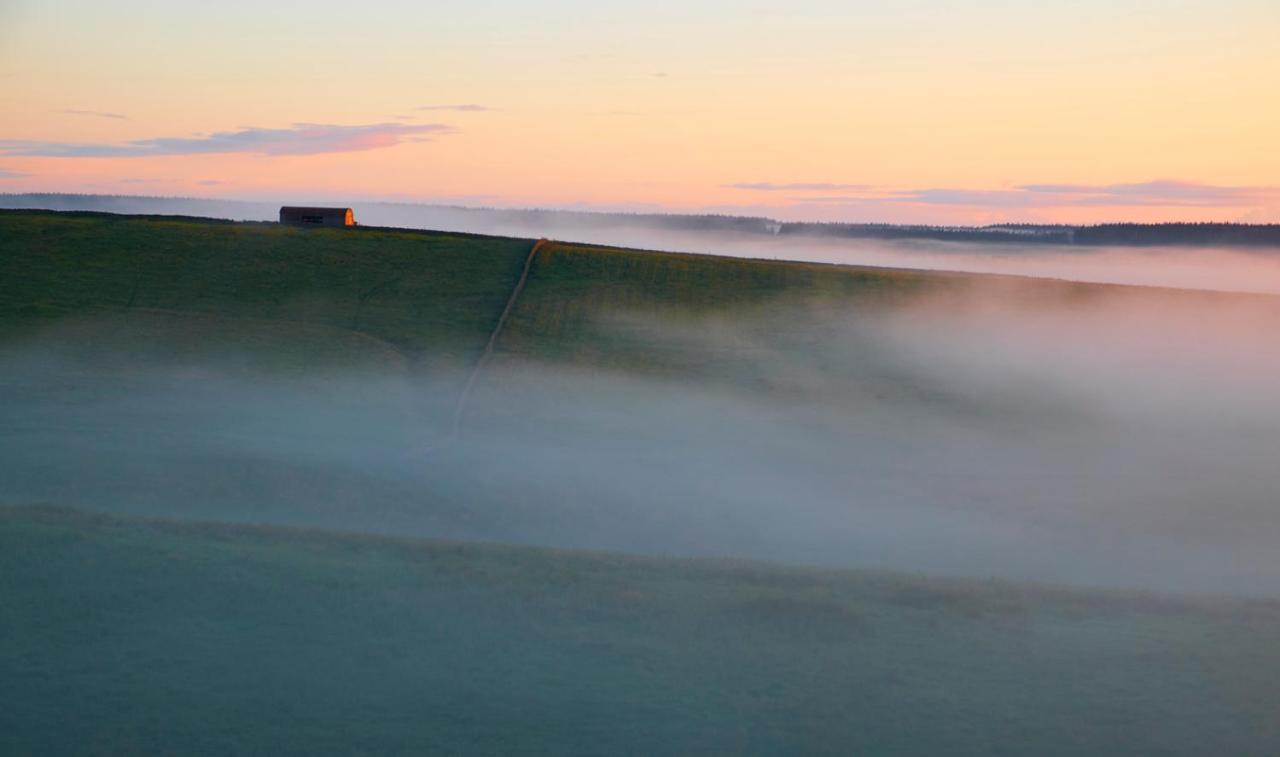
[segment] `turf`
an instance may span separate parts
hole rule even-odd
[[[469,361],[482,346],[519,273],[531,240],[404,231],[299,229],[271,224],[228,223],[210,220],[0,211],[0,323],[12,334],[58,319],[120,313],[224,319],[223,332],[253,332],[259,324],[301,324],[342,339],[354,334],[383,343],[415,359],[428,356]]]
[[[511,542],[641,544],[658,552],[717,548],[753,531],[728,502],[677,499],[681,486],[662,487],[674,464],[700,454],[708,481],[746,448],[821,474],[822,460],[805,459],[769,433],[796,421],[773,403],[789,386],[774,368],[798,360],[928,412],[962,412],[942,389],[903,382],[856,342],[837,366],[823,351],[825,309],[855,320],[920,295],[965,286],[974,277],[633,251],[554,243],[539,252],[469,420],[477,431],[533,426],[509,448],[531,460],[526,471],[461,444],[421,463],[423,430],[447,425],[459,378],[482,351],[533,241],[378,229],[306,230],[195,219],[0,211],[0,345],[23,357],[0,365],[0,499],[47,500],[84,508],[0,507],[0,753],[354,754],[487,753],[1273,754],[1280,750],[1280,722],[1274,718],[1280,609],[1274,602],[1073,591],[995,583],[372,536],[393,533]],[[767,413],[730,429],[740,443],[716,448],[702,416],[682,417],[684,388],[723,386],[767,397]],[[647,400],[650,416],[570,411],[654,392],[652,385],[548,379],[529,365],[669,381]],[[610,446],[577,439],[590,424],[637,441],[626,482],[593,480],[590,466],[616,472]],[[902,422],[869,414],[858,427],[893,457]],[[846,420],[815,404],[796,417],[818,441]],[[1022,296],[1096,297],[1104,288],[1050,282],[1021,288]],[[623,509],[600,502],[599,492],[621,489],[645,506]],[[27,355],[31,346],[72,358],[54,368]],[[358,383],[323,383],[335,370],[362,377]],[[733,322],[732,341],[717,342],[719,322]],[[716,411],[732,417],[734,401],[717,396]],[[321,525],[332,532],[280,528],[281,524]],[[590,462],[559,459],[567,448]],[[523,390],[543,404],[522,407]]]
[[[718,317],[758,323],[767,322],[771,313],[838,303],[841,307],[871,309],[946,283],[944,279],[912,272],[727,258],[561,244],[545,245],[534,264],[527,287],[499,346],[510,356],[633,372],[709,376],[709,361],[730,356],[706,354],[703,350],[680,350],[668,340],[662,346],[638,333],[617,328],[611,317],[656,323],[695,323]]]
[[[1280,663],[1272,651],[1280,610],[1275,603],[1076,593],[1039,588],[781,568],[763,564],[638,559],[602,554],[356,537],[305,531],[117,519],[52,508],[7,508],[0,518],[0,751],[7,753],[569,754],[810,753],[937,754],[1066,753],[1273,754],[1280,744],[1272,697]]]

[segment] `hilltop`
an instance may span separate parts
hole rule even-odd
[[[1280,224],[1231,223],[1112,223],[1088,225],[1048,224],[992,224],[976,226],[906,225],[899,224],[783,221],[765,217],[737,215],[591,211],[535,208],[494,208],[422,203],[356,202],[357,216],[374,225],[486,232],[495,229],[558,237],[597,233],[611,229],[646,230],[656,232],[732,233],[752,237],[887,240],[929,240],[991,244],[1023,244],[1092,247],[1101,246],[1173,246],[1184,245],[1257,248],[1280,248]],[[203,216],[240,220],[275,221],[280,203],[214,199],[73,194],[0,194],[0,208]]]

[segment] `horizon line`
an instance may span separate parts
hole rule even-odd
[[[322,205],[335,202],[354,204],[394,205],[430,207],[470,211],[488,211],[564,213],[603,216],[642,216],[662,218],[718,218],[761,221],[782,226],[838,226],[872,228],[954,230],[976,230],[1006,228],[1078,229],[1111,226],[1208,226],[1279,227],[1280,222],[1260,222],[1236,220],[1204,221],[1107,221],[1092,223],[1066,223],[1013,221],[985,224],[901,223],[877,221],[782,220],[766,215],[745,215],[725,212],[705,211],[620,210],[528,205],[521,206],[469,205],[442,201],[420,200],[360,199],[334,201],[229,198],[186,195],[155,195],[54,191],[42,192],[0,192],[0,197],[54,197],[115,198],[145,200],[217,202],[251,205],[283,205],[318,202]],[[86,210],[80,211],[50,208],[0,208],[4,210],[45,210],[55,212],[97,212],[121,215],[156,215],[146,214],[116,213],[104,210]]]

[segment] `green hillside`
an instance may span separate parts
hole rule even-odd
[[[376,339],[417,358],[444,355],[469,358],[494,324],[533,241],[420,231],[299,229],[269,224],[230,223],[206,219],[0,210],[0,235],[6,252],[0,259],[0,322],[9,330],[80,316],[126,313],[230,319],[225,328],[245,333],[273,323],[298,324]],[[821,297],[876,299],[935,283],[937,278],[917,273],[598,248],[557,243],[540,252],[504,349],[561,356],[585,339],[583,317],[607,308],[692,317],[737,308],[761,309],[779,301]]]
[[[428,368],[470,367],[498,318],[534,241],[439,232],[380,229],[336,230],[291,228],[267,223],[236,223],[194,218],[0,210],[0,332],[14,339],[50,324],[78,323],[107,329],[94,357],[105,357],[106,345],[137,350],[125,337],[135,329],[146,344],[164,346],[152,357],[242,347],[265,359],[308,361],[338,354],[355,363],[347,349]],[[498,349],[510,356],[630,371],[704,370],[707,358],[733,360],[732,346],[721,355],[682,354],[678,343],[636,340],[638,335],[614,328],[617,316],[701,325],[718,318],[745,323],[753,335],[779,345],[796,339],[821,340],[812,321],[797,322],[794,316],[838,308],[843,316],[869,314],[921,297],[999,281],[998,277],[650,252],[552,242],[541,249]],[[1091,300],[1126,288],[1023,280],[1015,297]],[[1215,296],[1183,292],[1170,295],[1182,299]]]
[[[709,354],[703,349],[682,351],[669,340],[659,343],[629,329],[620,329],[607,316],[622,316],[634,322],[700,323],[709,318],[731,318],[754,327],[753,336],[776,342],[784,338],[789,317],[774,319],[773,315],[838,303],[842,307],[873,308],[945,283],[945,279],[909,272],[648,252],[553,243],[542,249],[501,346],[507,354],[635,372],[671,372],[708,376],[721,360],[734,358],[733,354]]]
[[[202,333],[230,332],[251,339],[263,329],[298,326],[306,329],[303,347],[314,347],[328,339],[372,339],[412,358],[471,360],[487,335],[518,274],[531,241],[420,232],[305,230],[269,224],[241,224],[198,219],[0,211],[0,323],[10,331],[41,325],[53,319],[128,314],[136,320],[190,318]]]
[[[0,358],[13,355],[0,384],[14,400],[0,415],[0,427],[22,430],[0,438],[0,451],[8,460],[8,501],[47,501],[155,516],[316,525],[396,533],[559,543],[564,533],[624,530],[659,546],[661,514],[604,515],[593,491],[582,487],[536,494],[531,476],[503,467],[480,476],[499,453],[490,446],[449,445],[455,399],[515,283],[533,241],[379,229],[319,230],[195,219],[72,213],[0,212],[0,334]],[[557,243],[544,245],[469,407],[464,432],[541,447],[547,434],[578,445],[591,435],[564,423],[569,406],[595,419],[613,390],[590,382],[655,377],[747,392],[802,395],[779,367],[821,360],[820,370],[871,376],[879,391],[918,398],[935,392],[861,358],[841,363],[825,351],[821,319],[799,318],[831,308],[869,312],[928,290],[955,286],[966,277],[611,249]],[[693,439],[666,401],[654,396],[649,432],[633,429],[633,438],[669,447],[672,439]],[[710,344],[699,336],[707,322],[733,322],[735,333]],[[538,478],[567,480],[555,470],[573,455],[541,461]],[[284,460],[264,459],[261,445],[287,446],[297,452]],[[549,378],[530,366],[579,372]],[[421,466],[422,449],[444,447]],[[151,397],[150,408],[128,404],[137,397]],[[706,528],[725,531],[708,515]]]
[[[0,258],[0,331],[13,339],[56,324],[65,345],[109,365],[151,364],[245,353],[256,368],[373,367],[464,369],[477,357],[514,284],[532,240],[393,230],[317,230],[183,218],[114,216],[106,214],[0,211],[0,235],[6,250]],[[669,344],[657,349],[600,326],[598,315],[611,312],[682,319],[741,311],[761,314],[771,306],[835,297],[869,303],[926,285],[932,279],[916,274],[593,248],[555,243],[542,248],[499,350],[510,355],[631,370],[703,370],[704,354],[686,354]]]
[[[915,754],[1273,754],[1280,750],[1276,601],[1045,587],[1036,577],[1067,575],[1081,585],[1125,585],[1112,572],[1168,587],[1190,577],[1246,595],[1271,579],[1271,491],[1255,472],[1274,441],[1264,425],[1239,449],[1239,428],[1200,423],[1188,453],[1177,436],[1124,415],[1118,428],[1078,414],[1035,378],[952,375],[933,361],[948,332],[911,355],[894,351],[896,317],[923,300],[942,305],[922,331],[941,330],[971,287],[1029,307],[1067,303],[1084,311],[1121,298],[1247,303],[1250,317],[1275,318],[1280,300],[934,273],[720,258],[551,243],[543,245],[454,437],[454,405],[517,281],[534,240],[381,229],[311,230],[195,219],[0,210],[0,754],[834,753]],[[1220,483],[1195,463],[1224,454],[1249,485],[1237,501],[1214,500],[1207,519],[1146,520],[1164,501],[1141,487],[1159,482],[1180,519]],[[1156,436],[1183,457],[1129,458]],[[846,568],[905,565],[918,575]]]

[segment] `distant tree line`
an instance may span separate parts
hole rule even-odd
[[[779,232],[783,234],[853,238],[903,239],[930,239],[946,241],[1040,243],[1090,246],[1113,245],[1144,246],[1173,245],[1280,246],[1280,224],[1194,223],[1158,223],[1154,224],[1120,223],[1085,226],[1010,224],[977,227],[915,226],[880,224],[783,223]]]
[[[1280,246],[1280,224],[1191,223],[1133,224],[1123,223],[1080,227],[1075,230],[1075,244],[1088,245],[1218,245],[1253,246]]]
[[[1073,227],[1000,226],[980,227],[874,224],[808,223],[783,223],[778,233],[789,235],[820,236],[848,238],[901,239],[926,239],[946,241],[985,242],[1031,242],[1068,244],[1072,242]]]
[[[660,230],[701,231],[796,236],[898,240],[917,239],[966,242],[1076,245],[1087,246],[1114,245],[1146,246],[1180,245],[1280,247],[1280,224],[1196,223],[1118,223],[1083,226],[1044,224],[1002,224],[979,226],[907,225],[864,223],[781,222],[766,217],[717,214],[673,214],[579,210],[502,208],[382,202],[358,203],[370,211],[380,208],[401,209],[412,212],[401,221],[383,220],[384,225],[437,228],[439,211],[453,212],[473,220],[475,229],[483,229],[486,224],[525,224],[531,227],[604,228],[622,226]],[[0,207],[128,213],[178,213],[183,215],[262,220],[275,219],[278,205],[270,203],[214,199],[61,194],[0,194]]]

